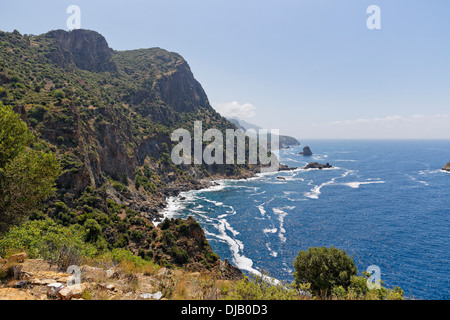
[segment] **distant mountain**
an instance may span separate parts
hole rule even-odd
[[[235,118],[237,117],[228,118],[228,120],[234,124],[239,128],[243,129],[245,131],[251,129],[252,129],[258,132],[258,130],[263,129],[263,128],[245,121],[241,119]],[[280,148],[285,148],[293,146],[299,146],[300,142],[296,139],[292,137],[283,135],[279,135]]]

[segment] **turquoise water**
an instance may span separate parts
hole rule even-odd
[[[248,180],[232,181],[220,181],[219,185],[206,190],[186,192],[179,197],[170,199],[165,214],[172,217],[182,217],[193,216],[204,228],[208,239],[215,252],[243,270],[250,272],[268,271],[271,276],[280,280],[292,281],[293,261],[299,250],[314,246],[334,246],[345,250],[353,256],[360,272],[372,265],[378,265],[381,270],[381,278],[388,287],[401,286],[407,296],[419,299],[450,299],[450,174],[439,169],[450,160],[450,141],[308,141],[314,154],[311,158],[298,155],[302,147],[284,150],[280,154],[281,161],[291,166],[302,167],[313,160],[322,163],[329,162],[335,168],[323,170],[299,170],[262,175]]]

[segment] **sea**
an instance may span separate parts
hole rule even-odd
[[[204,229],[209,242],[215,252],[245,272],[257,274],[266,273],[271,277],[281,281],[293,282],[293,262],[299,251],[314,247],[334,247],[345,250],[354,259],[360,275],[370,266],[379,266],[381,273],[381,279],[387,288],[401,287],[408,299],[433,300],[450,299],[450,173],[440,170],[450,159],[450,140],[311,140],[302,142],[302,146],[280,150],[279,157],[281,162],[297,169],[292,171],[265,173],[245,180],[221,180],[208,189],[184,192],[177,197],[169,198],[167,206],[163,213],[166,217],[181,218],[194,217]],[[329,163],[334,167],[330,169],[302,169],[309,162]],[[309,145],[314,155],[309,157],[298,154],[305,145]]]

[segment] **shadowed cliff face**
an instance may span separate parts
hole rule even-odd
[[[154,98],[163,100],[173,107],[175,111],[182,112],[192,112],[201,107],[210,107],[207,97],[202,87],[195,79],[187,63],[185,62],[178,66],[175,72],[168,74],[157,80],[155,84],[155,91]]]
[[[46,36],[54,40],[54,43],[59,50],[53,51],[51,57],[54,63],[55,63],[62,67],[66,67],[72,63],[79,69],[97,72],[102,72],[106,71],[111,72],[117,72],[117,67],[112,59],[111,49],[109,47],[105,38],[96,32],[87,30],[75,30],[68,32],[62,30],[50,31]]]

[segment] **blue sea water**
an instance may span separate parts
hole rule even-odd
[[[309,162],[330,163],[335,168],[323,170],[302,170],[265,174],[246,180],[233,181],[227,180],[220,181],[218,185],[205,190],[186,192],[175,198],[170,198],[165,214],[170,217],[183,217],[192,216],[201,224],[214,251],[243,270],[250,272],[267,271],[275,279],[293,281],[293,261],[298,252],[314,246],[333,246],[345,250],[353,256],[360,273],[372,264],[381,268],[381,278],[388,287],[401,286],[408,297],[419,299],[450,299],[450,173],[439,170],[450,160],[450,141],[445,140],[437,141],[327,141],[315,140],[307,142],[314,154],[311,158],[298,155],[302,148],[298,147],[280,151],[281,162],[291,166],[302,167]]]

